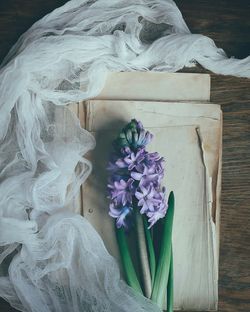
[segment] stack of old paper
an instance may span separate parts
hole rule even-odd
[[[114,230],[114,222],[108,214],[108,201],[106,197],[106,191],[107,177],[106,168],[111,150],[111,143],[123,126],[133,118],[140,120],[147,129],[154,134],[154,138],[149,147],[152,151],[157,151],[166,159],[164,184],[169,192],[173,189],[176,199],[176,204],[173,235],[174,269],[174,300],[176,309],[197,311],[215,310],[217,306],[218,280],[219,217],[220,205],[222,119],[220,106],[210,103],[210,75],[191,74],[145,73],[133,72],[135,73],[110,73],[105,86],[98,98],[81,103],[77,106],[71,107],[78,115],[83,126],[95,136],[97,144],[96,148],[90,155],[93,165],[93,172],[84,186],[74,209],[85,216],[93,225],[100,234],[109,252],[120,261]]]

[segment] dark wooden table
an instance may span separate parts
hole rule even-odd
[[[249,228],[250,204],[250,80],[241,78],[228,77],[212,74],[212,81],[211,100],[216,103],[221,104],[224,114],[223,157],[223,170],[222,193],[220,255],[219,290],[219,312],[250,312],[250,232]],[[182,12],[186,21],[192,32],[207,35],[214,39],[217,45],[225,50],[229,56],[240,58],[250,55],[250,0],[245,0],[175,0]],[[38,19],[53,9],[66,2],[62,0],[0,0],[0,61],[2,59],[21,34],[27,29]],[[0,312],[16,311],[3,301],[0,301]],[[197,72],[206,72],[200,68],[196,68]]]

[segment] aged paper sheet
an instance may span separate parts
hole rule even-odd
[[[173,241],[174,251],[175,305],[177,309],[215,309],[217,301],[217,263],[216,228],[213,218],[213,206],[216,208],[218,170],[221,144],[221,111],[219,106],[212,104],[128,101],[93,100],[85,103],[86,121],[86,127],[96,138],[97,146],[90,157],[93,163],[93,172],[83,189],[82,199],[83,211],[84,216],[89,220],[101,235],[109,252],[119,260],[119,256],[114,231],[114,222],[108,215],[108,201],[106,197],[106,186],[107,182],[106,169],[111,148],[111,144],[117,133],[130,119],[135,118],[141,121],[147,129],[154,133],[154,139],[149,148],[160,153],[166,160],[166,174],[164,182],[169,191],[174,190],[176,197],[176,209],[174,223]],[[190,287],[190,281],[195,281],[196,286]]]
[[[194,101],[209,101],[210,97],[210,76],[206,74],[186,73],[175,73],[153,72],[122,72],[118,73],[109,73],[107,77],[106,83],[101,93],[95,99],[124,100],[149,100],[162,101],[166,100],[171,101],[181,101],[185,100]]]
[[[174,190],[177,198],[173,238],[174,242],[175,288],[175,309],[210,310],[216,309],[217,301],[218,271],[219,225],[221,174],[221,153],[222,119],[220,107],[209,103],[210,91],[210,75],[189,74],[147,73],[111,73],[108,78],[106,85],[101,93],[95,100],[81,103],[77,105],[71,105],[71,109],[79,118],[83,127],[92,132],[97,142],[97,147],[89,157],[93,163],[93,173],[84,185],[82,192],[76,200],[74,211],[83,214],[93,225],[101,235],[108,250],[120,262],[119,255],[114,234],[113,220],[108,216],[108,202],[106,196],[106,166],[111,145],[113,139],[122,126],[132,118],[137,118],[156,136],[150,146],[150,150],[160,152],[166,159],[166,170],[165,183],[169,191]],[[118,101],[124,99],[130,101]]]

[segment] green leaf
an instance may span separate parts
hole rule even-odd
[[[173,312],[174,307],[173,304],[174,304],[173,300],[174,294],[173,296],[174,291],[173,278],[173,257],[172,244],[171,246],[171,255],[170,266],[168,279],[167,292],[167,311],[169,312]]]
[[[125,233],[123,228],[119,229],[116,229],[116,232],[118,244],[122,261],[122,262],[128,285],[141,294],[143,294],[140,284],[137,277],[129,250],[129,249]]]
[[[151,298],[154,302],[158,304],[159,307],[163,308],[164,298],[165,294],[166,296],[166,291],[168,283],[168,279],[170,270],[171,256],[172,235],[172,231],[174,212],[174,195],[172,191],[169,196],[168,203],[168,208],[166,216],[164,219],[163,236],[161,245],[160,249],[159,260],[157,266],[155,280],[154,284]]]
[[[148,252],[149,256],[149,260],[151,277],[152,286],[154,283],[156,267],[156,261],[154,249],[153,242],[151,234],[150,229],[148,229],[148,223],[146,218],[144,214],[143,216],[143,219],[145,235],[146,236]]]

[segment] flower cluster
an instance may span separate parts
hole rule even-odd
[[[167,204],[165,198],[165,188],[161,186],[161,181],[164,175],[163,162],[164,160],[157,152],[153,153],[146,151],[145,147],[152,139],[152,134],[145,130],[139,121],[133,119],[121,132],[113,144],[115,151],[111,154],[111,159],[107,168],[110,173],[108,186],[108,190],[110,201],[109,215],[116,219],[116,224],[118,228],[123,227],[128,230],[133,222],[133,217],[134,209],[139,209],[141,214],[146,214],[151,227],[161,218],[165,216],[167,209]]]

